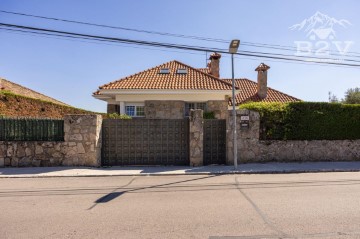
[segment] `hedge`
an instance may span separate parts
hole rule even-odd
[[[264,140],[349,140],[360,139],[360,104],[321,103],[317,102],[294,102],[290,103],[249,103],[241,105],[240,108],[245,108],[251,110],[258,111],[261,117],[260,124],[260,138]]]

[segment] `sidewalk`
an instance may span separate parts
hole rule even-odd
[[[197,175],[220,174],[263,174],[286,173],[328,172],[352,172],[360,171],[360,162],[308,162],[304,163],[266,163],[262,164],[258,163],[246,164],[240,164],[236,171],[233,166],[207,166],[197,167],[175,166],[155,166],[121,167],[94,168],[86,167],[43,167],[21,168],[0,168],[0,178],[25,178],[48,177],[80,177],[113,176],[151,176],[182,175]]]

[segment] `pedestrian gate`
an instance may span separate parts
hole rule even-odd
[[[204,119],[204,151],[203,153],[204,165],[219,164],[226,164],[226,120],[210,119]]]
[[[102,166],[130,165],[189,165],[189,123],[188,119],[134,119],[130,120],[110,119],[104,119],[102,127]]]

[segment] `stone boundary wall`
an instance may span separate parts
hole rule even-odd
[[[245,141],[240,147],[240,153],[239,157],[241,162],[262,162],[295,162],[318,161],[360,161],[360,140],[336,140],[332,141],[328,140],[321,140],[303,141],[293,140],[291,141],[260,141],[256,142],[250,141]]]
[[[68,115],[64,117],[64,142],[24,141],[0,141],[0,167],[8,166],[15,167],[46,166],[101,166],[101,135],[102,115]]]
[[[243,110],[237,110],[237,131],[238,163],[246,163],[279,162],[297,162],[320,161],[360,161],[360,140],[302,140],[290,140],[286,141],[276,140],[259,140],[260,132],[260,118],[259,113],[253,111]],[[230,110],[227,128],[227,164],[233,164],[233,141],[232,126],[233,124],[232,113]],[[249,128],[240,128],[240,115],[250,115]]]
[[[0,167],[59,166],[101,166],[101,133],[102,117],[99,115],[67,115],[64,119],[64,129],[65,133],[64,142],[20,141],[0,141]],[[237,133],[238,163],[267,162],[294,162],[317,161],[351,161],[360,160],[360,140],[319,140],[305,141],[295,140],[283,141],[275,140],[267,141],[259,140],[260,124],[260,117],[257,112],[246,110],[237,110]],[[189,137],[190,153],[190,166],[199,166],[203,165],[203,126],[204,122],[202,114],[202,110],[192,110],[190,117]],[[227,117],[227,156],[226,163],[232,166],[233,160],[232,112],[228,111],[229,117]],[[241,115],[249,115],[249,128],[240,128],[240,119]]]

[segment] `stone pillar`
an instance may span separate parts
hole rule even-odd
[[[233,149],[233,114],[232,110],[230,110],[228,111],[229,115],[227,122],[226,129],[226,143],[227,147],[226,156],[226,164],[228,165],[232,165],[234,164]],[[238,132],[238,127],[237,130]]]
[[[258,144],[259,144],[260,122],[260,117],[259,113],[254,111],[250,111],[246,109],[240,109],[236,111],[236,119],[237,141],[237,155],[238,163],[248,162],[258,154],[259,149]],[[227,156],[226,163],[229,165],[233,165],[234,161],[233,154],[233,121],[232,112],[233,111],[229,110],[229,116],[227,122]],[[249,121],[249,128],[241,128],[240,125],[241,115],[248,115],[250,120]]]
[[[101,166],[101,135],[102,115],[66,115],[64,119],[64,140],[67,145],[68,149],[64,151],[64,156],[63,165],[68,166]]]
[[[190,166],[202,166],[203,164],[203,131],[204,125],[203,114],[203,110],[191,110],[190,113],[190,121],[189,130],[190,130],[189,134],[190,156]]]

